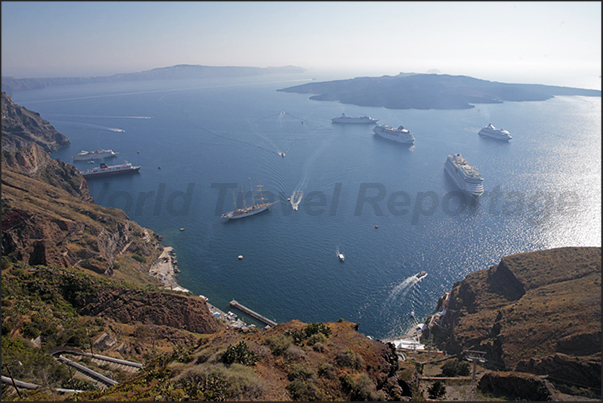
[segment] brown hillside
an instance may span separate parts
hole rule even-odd
[[[454,353],[466,350],[487,351],[486,358],[492,368],[547,374],[580,384],[600,386],[601,378],[601,249],[597,247],[574,248],[568,247],[513,255],[502,258],[500,264],[489,269],[469,274],[463,281],[455,283],[450,295],[448,309],[441,322],[444,331],[435,333],[443,348]]]
[[[148,274],[148,270],[163,248],[152,231],[143,228],[129,219],[123,211],[111,208],[105,208],[94,204],[88,191],[86,181],[73,166],[52,159],[38,146],[33,144],[17,152],[3,153],[2,166],[2,255],[14,261],[20,261],[33,265],[48,265],[64,267],[78,267],[84,270],[146,284],[155,282]]]
[[[41,118],[39,113],[31,111],[14,103],[8,93],[2,92],[1,96],[2,110],[2,116],[1,145],[3,151],[16,151],[30,144],[35,143],[41,146],[46,152],[52,152],[62,147],[68,146],[70,143],[68,139],[60,133],[47,121]]]

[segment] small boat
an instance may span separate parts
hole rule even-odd
[[[427,276],[427,273],[425,271],[421,271],[415,275],[419,280]]]
[[[285,157],[286,154],[283,152],[278,152],[278,155],[282,156],[280,157]]]
[[[344,253],[338,253],[338,257],[342,263],[343,261],[344,263],[345,257],[343,254]]]
[[[411,310],[410,315],[411,318],[414,318],[415,316],[415,311],[413,310]]]

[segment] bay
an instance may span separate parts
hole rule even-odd
[[[227,311],[232,298],[278,322],[298,319],[304,322],[347,320],[360,324],[359,331],[380,339],[402,335],[434,311],[438,298],[469,273],[497,264],[503,256],[548,248],[601,245],[601,98],[559,97],[542,102],[512,102],[477,106],[467,110],[393,110],[308,100],[308,95],[283,93],[275,90],[309,81],[306,75],[245,78],[156,81],[54,87],[14,93],[13,101],[38,113],[71,140],[72,145],[51,155],[69,163],[79,150],[109,148],[120,153],[110,163],[130,162],[141,167],[139,174],[87,181],[97,204],[123,209],[132,220],[164,236],[163,244],[175,247],[180,269],[179,284]],[[486,194],[476,203],[462,200],[443,168],[447,155],[459,152],[484,175]],[[391,126],[403,125],[415,134],[415,146],[407,147],[375,137],[370,125],[336,125],[330,119],[344,112],[350,116],[369,115]],[[225,224],[219,215],[233,209],[233,190],[241,206],[241,186],[247,194],[246,204],[251,202],[250,179],[254,187],[261,179],[266,198],[279,201],[268,212]],[[509,130],[514,138],[508,144],[478,137],[477,132],[489,123]],[[296,191],[304,193],[297,211],[287,199]],[[423,269],[429,276],[418,282],[412,276]],[[338,250],[346,255],[343,263],[336,258]],[[92,165],[75,162],[80,171]]]

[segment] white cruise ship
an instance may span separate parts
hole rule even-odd
[[[72,157],[74,161],[84,161],[89,160],[100,159],[117,156],[120,153],[109,150],[105,150],[101,149],[101,150],[88,151],[82,150],[75,156]]]
[[[508,141],[513,138],[508,131],[503,129],[499,129],[495,128],[492,124],[488,124],[485,128],[482,128],[478,134],[481,136],[488,137],[498,140]]]
[[[364,124],[373,124],[377,122],[379,120],[368,116],[354,117],[348,116],[344,113],[341,113],[343,114],[339,117],[332,118],[332,123],[341,123]]]
[[[386,125],[378,125],[373,128],[374,133],[386,139],[406,144],[413,144],[415,139],[414,135],[408,130],[401,126],[396,129]]]
[[[444,165],[447,172],[458,187],[470,195],[476,197],[481,196],[484,192],[484,188],[483,183],[484,179],[478,171],[476,167],[471,165],[458,153],[448,156]]]

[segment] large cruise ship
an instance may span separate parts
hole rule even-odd
[[[386,125],[378,125],[373,128],[374,133],[386,139],[406,144],[413,144],[415,139],[414,135],[408,130],[401,126],[396,129]]]
[[[339,117],[332,118],[332,123],[341,123],[364,124],[373,124],[377,122],[378,120],[371,117],[364,115],[366,116],[356,117],[348,116],[344,113],[341,113],[343,114]]]
[[[245,205],[243,188],[241,192],[243,195],[243,200],[244,208],[238,208],[236,203],[236,199],[233,190],[233,195],[235,210],[224,214],[222,214],[221,218],[227,220],[244,218],[250,216],[266,211],[269,207],[278,202],[278,200],[273,202],[264,203],[264,198],[262,193],[262,189],[263,185],[259,184],[257,186],[259,190],[260,196],[260,203],[256,203],[254,199],[253,192],[253,186],[251,191],[252,203],[251,207]],[[250,184],[251,186],[251,179]]]
[[[484,179],[478,171],[476,167],[471,165],[458,153],[448,156],[444,165],[446,170],[452,179],[459,188],[472,196],[477,197],[481,196],[484,192],[484,188],[483,183]]]
[[[82,150],[75,156],[72,157],[74,161],[84,161],[89,160],[100,159],[117,156],[120,153],[109,150],[105,150],[101,149],[101,150],[88,151]]]
[[[104,163],[100,163],[100,167],[97,167],[80,172],[86,178],[91,178],[103,176],[121,174],[138,172],[141,167],[139,166],[132,166],[131,162],[119,165],[108,166]]]
[[[507,141],[513,138],[508,131],[503,129],[499,129],[495,128],[492,124],[488,124],[485,128],[482,128],[478,134],[481,136],[488,137],[499,140]]]

